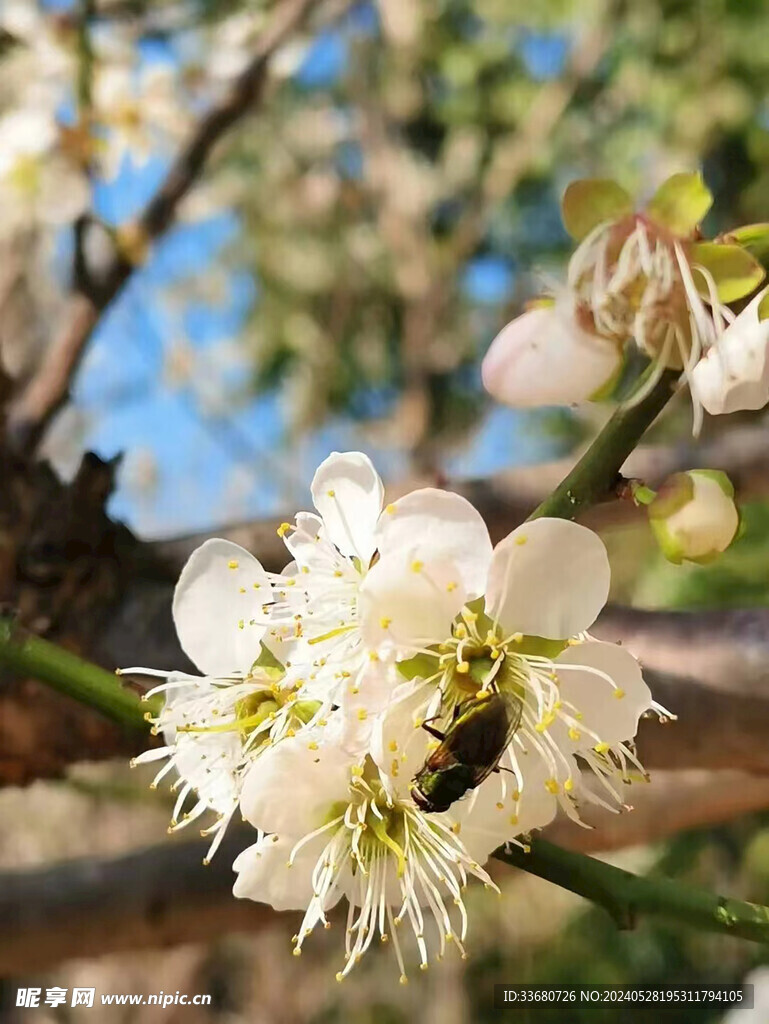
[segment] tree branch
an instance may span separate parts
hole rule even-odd
[[[610,914],[619,928],[632,928],[640,915],[655,916],[686,923],[701,930],[730,935],[762,943],[769,943],[769,907],[727,898],[671,880],[649,876],[638,876],[609,864],[562,848],[540,838],[532,840],[530,852],[514,847],[508,852],[499,849],[494,856],[503,861],[578,894],[604,907]]]
[[[90,857],[23,871],[0,872],[0,976],[40,972],[64,960],[213,939],[235,931],[257,931],[274,925],[294,929],[294,915],[278,915],[264,905],[232,898],[232,862],[239,852],[253,841],[253,831],[240,826],[231,828],[210,867],[201,866],[210,840],[173,840],[117,858]],[[572,850],[597,852],[660,839],[684,828],[716,824],[769,806],[769,781],[752,779],[733,772],[674,772],[655,775],[651,785],[635,787],[633,813],[590,812],[597,827],[588,831],[560,818],[544,834]]]
[[[258,930],[280,920],[269,907],[232,897],[233,859],[254,839],[252,834],[232,829],[209,867],[203,867],[204,842],[168,842],[114,859],[93,857],[78,859],[30,871],[0,872],[0,977],[39,970],[73,957],[90,957],[133,949],[165,947],[184,942],[208,941],[216,935],[239,930]]]
[[[666,371],[656,386],[644,400],[628,408],[620,406],[597,436],[583,456],[571,471],[531,514],[530,518],[550,516],[574,520],[585,510],[608,497],[616,489],[621,469],[645,432],[671,398],[679,374],[675,371]]]
[[[16,627],[10,618],[0,618],[0,665],[23,675],[32,677],[98,711],[116,723],[146,733],[147,725],[145,714],[157,711],[158,702],[143,701],[134,693],[122,688],[114,675],[56,645]]]
[[[765,497],[769,491],[769,460],[767,456],[767,426],[759,424],[747,426],[731,425],[712,439],[695,444],[690,437],[671,445],[641,445],[631,452],[621,470],[624,476],[639,478],[655,487],[668,476],[686,469],[708,467],[725,470],[734,484],[740,501]],[[444,481],[441,485],[461,494],[474,504],[485,520],[493,540],[498,541],[527,518],[577,465],[578,457],[571,457],[507,470],[485,478]],[[276,531],[282,522],[293,516],[287,509],[283,514],[268,518],[229,524],[217,528],[216,535],[226,537],[254,552],[268,569],[279,572],[286,565],[286,547]],[[597,506],[583,505],[578,516],[579,521],[596,529],[643,520],[647,514],[629,501],[607,501]],[[211,530],[147,543],[146,547],[156,560],[181,568],[191,552],[213,534]],[[388,500],[393,500],[418,487],[439,485],[435,476],[419,474],[387,484]]]
[[[631,787],[626,795],[634,810],[627,813],[615,813],[600,807],[588,806],[584,812],[585,819],[592,827],[588,829],[579,826],[564,815],[559,817],[542,832],[547,839],[571,850],[587,853],[606,851],[659,842],[682,831],[718,825],[769,808],[769,778],[752,776],[735,770],[664,770],[654,771],[648,785],[639,784]]]
[[[172,165],[159,189],[136,220],[120,232],[122,239],[132,239],[131,249],[141,252],[166,231],[175,218],[179,204],[199,177],[213,149],[225,133],[263,98],[270,58],[304,20],[320,0],[280,0],[270,23],[258,41],[252,61],[235,82],[225,99],[204,115]],[[110,263],[100,274],[99,286],[77,281],[63,318],[63,326],[46,351],[36,373],[9,411],[7,431],[9,442],[16,452],[31,454],[49,421],[67,398],[69,385],[89,340],[105,309],[119,294],[134,271],[135,264],[124,246],[124,252],[116,251]]]

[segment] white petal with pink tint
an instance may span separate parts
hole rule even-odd
[[[514,319],[496,336],[482,363],[483,386],[498,401],[514,407],[569,406],[589,400],[610,382],[618,372],[622,359],[621,351],[614,343],[584,330],[579,326],[569,303],[561,301],[555,305],[531,310]]]

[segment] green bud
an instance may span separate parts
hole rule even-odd
[[[657,496],[657,492],[652,489],[639,480],[632,480],[630,483],[630,489],[633,500],[637,506],[650,506],[654,501]]]
[[[728,548],[735,538],[739,525],[739,514],[734,501],[734,488],[726,474],[715,470],[691,470],[676,474],[666,480],[647,509],[652,530],[666,558],[675,564],[680,564],[684,561],[707,564]]]

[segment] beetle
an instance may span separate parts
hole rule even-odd
[[[426,759],[425,763],[412,779],[410,790],[415,803],[422,811],[435,813],[445,811],[468,791],[479,786],[491,772],[498,769],[499,762],[520,724],[523,711],[523,701],[513,693],[493,691],[464,701],[456,707],[453,720],[444,734],[426,724],[422,726],[440,740],[440,744]]]

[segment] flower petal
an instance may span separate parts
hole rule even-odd
[[[222,539],[210,539],[193,552],[183,569],[175,590],[173,602],[173,616],[181,646],[200,671],[207,675],[224,677],[239,672],[247,673],[258,655],[264,631],[262,605],[270,601],[272,592],[267,574],[257,559],[240,546]]]
[[[628,651],[616,644],[595,641],[568,647],[556,660],[560,695],[565,705],[572,705],[580,715],[580,741],[568,740],[566,727],[560,720],[552,725],[551,734],[562,749],[575,751],[592,747],[598,742],[614,744],[630,740],[636,734],[639,717],[652,705],[652,695],[642,676],[640,665]],[[612,686],[605,676],[609,677],[617,686]]]
[[[398,550],[391,554],[384,554],[368,572],[359,590],[358,606],[361,634],[365,643],[372,649],[384,645],[404,653],[423,646],[441,642],[451,635],[451,624],[466,601],[466,594],[455,565],[435,562],[424,563],[409,552]]]
[[[517,752],[518,770],[523,782],[519,791],[517,779],[507,771],[492,774],[475,790],[464,799],[454,804],[449,813],[460,826],[460,837],[468,851],[479,863],[483,863],[497,847],[516,837],[546,826],[554,819],[558,808],[556,796],[546,786],[548,770],[543,759],[534,753],[524,754]],[[575,764],[569,760],[573,776],[578,778],[579,772]],[[506,755],[501,764],[508,768],[512,762]],[[562,778],[557,781],[562,782],[570,775],[564,766]]]
[[[415,680],[400,684],[393,692],[391,700],[386,710],[378,719],[374,727],[371,740],[371,756],[383,774],[389,777],[385,781],[389,791],[406,795],[411,779],[424,764],[432,738],[420,724],[427,716],[427,709],[437,692],[433,684]]]
[[[322,528],[322,520],[316,514],[305,512],[298,512],[295,518],[295,528],[286,533],[283,541],[298,566],[311,566],[318,561],[319,536]]]
[[[311,485],[313,501],[323,520],[327,536],[343,554],[359,557],[364,566],[368,566],[376,547],[374,536],[376,525],[382,508],[384,493],[382,482],[369,458],[364,454],[357,452],[340,453],[334,452],[318,467]]]
[[[322,729],[308,729],[295,736],[284,739],[263,753],[245,777],[241,798],[241,810],[246,819],[256,827],[268,832],[297,836],[305,835],[324,824],[333,805],[339,801],[347,801],[351,767],[355,759],[335,744],[336,737],[332,732],[326,740]]]
[[[239,874],[233,886],[233,894],[239,898],[245,898],[268,904],[278,911],[305,909],[313,898],[312,871],[328,840],[327,836],[321,835],[311,840],[298,850],[293,862],[289,867],[289,859],[296,839],[268,835],[242,852],[233,863],[233,869]],[[324,909],[328,909],[340,900],[341,892],[337,891],[325,904]]]
[[[221,731],[210,730],[206,727],[234,721],[237,702],[264,687],[254,683],[240,683],[227,687],[217,687],[209,677],[188,677],[181,673],[171,673],[168,678],[169,687],[165,692],[165,704],[161,717],[163,733],[167,743],[174,745],[173,761],[177,774],[193,787],[199,799],[221,814],[230,814],[237,805],[240,785],[239,767],[243,759],[243,743],[238,729]],[[178,685],[188,679],[190,685]]]
[[[589,400],[606,388],[616,375],[622,362],[621,350],[610,341],[584,331],[575,319],[572,303],[561,301],[554,306],[530,310],[510,322],[494,339],[483,361],[482,374],[484,387],[496,400],[514,407],[567,406]]]
[[[418,558],[427,564],[435,561],[455,564],[469,600],[480,596],[485,589],[492,548],[487,528],[480,514],[469,501],[455,493],[433,488],[424,488],[410,493],[387,507],[380,518],[376,534],[377,549],[384,555],[399,549],[411,551],[411,558]]]
[[[486,599],[487,613],[507,630],[552,639],[565,639],[589,628],[605,604],[609,593],[610,569],[605,547],[599,537],[590,530],[567,520],[551,518],[540,518],[523,524],[496,546],[491,563]]]
[[[338,715],[342,722],[339,732],[339,741],[342,747],[352,755],[358,758],[368,753],[371,743],[372,729],[376,730],[381,714],[393,698],[394,692],[402,680],[393,663],[382,660],[371,661],[367,659],[355,674],[341,681],[334,698],[339,705]]]
[[[724,414],[740,411],[762,409],[769,401],[769,320],[759,320],[759,307],[765,299],[769,289],[763,289],[739,315],[719,339],[698,362],[692,372],[691,384],[694,395],[711,415]]]

